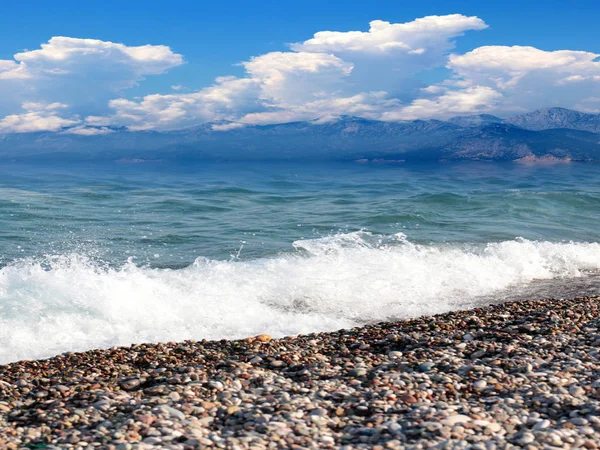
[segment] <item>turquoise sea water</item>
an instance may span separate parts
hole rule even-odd
[[[62,165],[5,165],[0,170],[0,362],[51,356],[61,352],[145,341],[214,338],[236,338],[264,332],[280,335],[345,328],[369,322],[445,311],[510,299],[592,294],[598,291],[600,262],[600,164],[529,165],[485,163],[414,165],[335,163],[222,163],[179,165],[151,164]]]

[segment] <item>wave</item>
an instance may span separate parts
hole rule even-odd
[[[362,231],[293,242],[294,250],[274,257],[244,261],[223,261],[200,258],[184,269],[160,269],[138,266],[131,261],[119,268],[110,267],[81,254],[59,255],[16,261],[0,269],[0,363],[51,356],[63,352],[151,341],[238,338],[263,333],[279,336],[346,328],[369,322],[439,313],[506,299],[511,292],[527,292],[526,288],[542,281],[564,284],[565,279],[581,279],[600,270],[600,244],[575,242],[554,243],[521,239],[483,245],[419,245],[412,243],[402,234],[383,236]]]

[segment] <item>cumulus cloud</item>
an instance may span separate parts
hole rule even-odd
[[[181,64],[183,60],[181,55],[173,53],[169,47],[161,45],[127,46],[123,44],[91,39],[83,39],[67,37],[53,37],[46,43],[42,44],[40,49],[18,53],[14,55],[14,59],[22,64],[26,64],[29,69],[54,72],[64,72],[81,64],[83,60],[96,63],[100,60],[122,66],[130,66],[131,72],[140,75],[161,73],[171,67]]]
[[[20,64],[15,61],[7,60],[0,60],[0,80],[5,80],[14,79],[12,80],[25,79],[32,77],[26,70],[25,66]]]
[[[354,64],[355,68],[348,79],[348,83],[357,86],[363,91],[383,90],[394,96],[403,96],[422,87],[414,75],[425,70],[441,66],[446,63],[448,52],[454,48],[454,40],[468,31],[475,31],[487,28],[485,22],[477,17],[458,14],[441,16],[428,16],[405,23],[392,23],[380,20],[371,21],[369,31],[322,31],[317,33],[310,39],[301,43],[292,44],[291,48],[296,51],[313,52],[330,52]]]
[[[298,51],[342,53],[346,52],[369,53],[386,53],[397,52],[409,54],[420,55],[432,50],[437,50],[441,47],[447,49],[454,47],[451,40],[469,30],[480,30],[487,27],[484,21],[474,16],[469,17],[459,14],[441,16],[429,16],[417,19],[411,22],[394,24],[380,20],[370,21],[370,28],[368,32],[356,31],[345,32],[323,31],[315,33],[314,37],[302,43],[292,44],[291,49]]]
[[[188,126],[219,120],[234,120],[239,114],[263,108],[259,103],[259,87],[255,80],[247,78],[223,77],[217,79],[214,85],[193,93],[186,94],[148,95],[137,101],[121,98],[110,101],[109,106],[115,111],[112,115],[102,116],[90,116],[86,118],[86,124],[94,126],[106,126],[111,125],[126,126],[133,130],[141,130],[154,129],[162,130]]]
[[[114,131],[113,129],[106,127],[92,127],[84,126],[80,125],[75,127],[69,128],[63,131],[63,134],[71,134],[83,136],[88,136],[103,135],[113,133]]]
[[[446,90],[439,96],[432,98],[419,98],[414,100],[410,105],[392,110],[384,112],[381,118],[388,121],[421,119],[434,117],[443,118],[466,114],[474,114],[487,112],[493,109],[502,97],[500,93],[489,87],[483,86],[473,86],[464,89],[454,90]]]
[[[213,124],[211,125],[211,129],[214,131],[229,131],[234,129],[243,128],[247,125],[242,123],[232,122],[227,122],[229,123],[225,123]]]
[[[454,115],[489,113],[502,115],[556,105],[592,112],[600,112],[600,56],[591,52],[567,50],[547,51],[525,46],[483,46],[463,54],[452,54],[456,39],[467,32],[486,29],[486,23],[478,17],[452,14],[419,18],[405,23],[392,23],[380,20],[371,21],[367,31],[319,31],[306,41],[290,44],[289,51],[269,52],[240,63],[246,73],[242,77],[226,76],[217,78],[211,85],[191,93],[180,85],[172,85],[169,94],[153,94],[137,98],[127,97],[127,90],[148,76],[161,74],[184,63],[183,57],[164,45],[129,46],[100,40],[54,37],[38,49],[15,54],[13,60],[0,60],[0,102],[1,132],[47,129],[82,135],[109,133],[114,126],[124,126],[134,130],[166,130],[213,122],[215,130],[225,130],[255,124],[266,124],[305,120],[327,121],[344,114],[391,121],[449,117]],[[439,79],[428,86],[421,79]],[[425,77],[420,74],[436,68]]]
[[[123,44],[91,39],[82,39],[67,37],[53,37],[38,49],[16,53],[12,60],[0,60],[0,114],[14,111],[23,101],[58,102],[69,104],[73,113],[85,114],[108,112],[108,100],[119,95],[121,91],[134,86],[148,75],[157,75],[183,63],[183,57],[164,45],[127,46]]]
[[[593,107],[586,107],[593,92],[600,92],[600,55],[589,52],[568,50],[546,51],[527,46],[485,46],[461,55],[450,55],[447,66],[454,73],[451,78],[440,84],[431,86],[428,93],[439,94],[433,98],[415,99],[411,105],[396,112],[395,117],[443,117],[450,113],[493,112],[497,114],[527,111],[549,106],[557,106],[594,111]],[[449,102],[454,103],[454,108],[446,109]],[[437,114],[435,105],[440,105]]]
[[[68,108],[68,105],[56,102],[48,105],[41,103],[27,102],[22,105],[23,112],[19,114],[15,114],[9,115],[0,120],[0,133],[9,133],[18,132],[23,133],[27,132],[50,131],[58,131],[66,127],[73,126],[81,122],[79,118],[75,116],[71,117],[61,117],[59,110]]]
[[[399,102],[395,99],[390,99],[386,92],[370,92],[357,94],[352,96],[333,96],[304,103],[291,108],[251,113],[245,115],[239,120],[245,124],[260,125],[298,121],[304,121],[321,119],[326,120],[344,115],[358,116],[366,118],[377,119],[381,118],[382,112],[398,106]]]
[[[92,124],[115,123],[135,129],[164,129],[180,127],[204,121],[230,120],[238,123],[255,124],[278,123],[297,120],[307,120],[346,114],[377,118],[389,109],[399,106],[398,91],[404,94],[421,86],[420,82],[413,78],[413,74],[445,63],[448,51],[454,47],[453,39],[467,31],[484,29],[486,25],[481,19],[457,14],[445,16],[431,16],[400,24],[378,21],[371,22],[369,31],[321,32],[304,42],[291,45],[291,51],[272,52],[254,57],[241,64],[246,72],[245,78],[225,77],[217,79],[214,85],[189,94],[150,95],[136,101],[124,98],[111,101],[110,105],[115,111],[111,117],[92,117],[87,120]]]

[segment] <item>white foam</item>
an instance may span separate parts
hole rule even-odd
[[[141,268],[130,262],[120,269],[106,268],[79,254],[49,257],[43,261],[23,260],[0,269],[0,362],[46,357],[64,352],[150,341],[235,338],[264,333],[278,336],[345,328],[369,321],[436,313],[472,306],[483,296],[489,296],[511,287],[525,285],[533,281],[577,277],[586,272],[600,270],[600,245],[596,243],[557,243],[517,240],[478,246],[413,245],[402,235],[379,237],[365,231],[294,243],[295,251],[274,258],[249,261],[213,261],[200,258],[191,266],[178,270]]]

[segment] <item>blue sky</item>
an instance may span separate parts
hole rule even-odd
[[[291,119],[316,119],[322,116],[336,116],[347,104],[351,113],[386,120],[398,120],[486,112],[504,115],[536,107],[559,105],[595,112],[600,110],[600,85],[594,55],[600,54],[597,25],[600,21],[600,4],[592,1],[422,1],[418,2],[378,1],[258,1],[200,2],[118,1],[87,2],[64,0],[57,2],[7,2],[0,16],[0,93],[10,93],[0,104],[0,132],[35,131],[27,123],[37,122],[43,128],[127,126],[141,128],[176,128],[205,121],[228,120],[240,126],[246,123],[268,123],[278,116]],[[312,55],[334,55],[335,60],[323,60],[308,67],[297,61],[306,48],[290,50],[289,43],[303,43],[320,31],[367,31],[373,19],[402,25],[432,15],[439,16],[458,15],[478,18],[485,26],[467,22],[437,41],[428,38],[428,47],[417,49],[424,55],[438,55],[425,61],[404,61],[399,53],[387,50],[386,61],[366,58],[365,48],[350,55],[347,48],[324,46],[307,50]],[[147,45],[168,47],[172,55],[181,55],[179,63],[168,54],[162,67],[132,66],[138,57],[124,68],[106,54],[99,71],[90,60],[71,61],[68,70],[53,63],[51,68],[41,65],[38,55],[26,61],[30,75],[15,84],[16,75],[2,77],[2,61],[7,74],[16,54],[37,49],[53,37],[87,38],[134,47]],[[501,75],[494,66],[486,73],[479,73],[476,64],[484,65],[499,54],[505,60],[549,61],[572,56],[549,53],[557,50],[588,53],[587,60],[561,66],[549,62],[546,73],[506,66]],[[216,84],[228,91],[239,79],[247,85],[235,87],[233,96],[208,111],[203,105],[215,96],[214,90],[196,98],[159,99],[151,106],[140,104],[144,95],[193,94]],[[485,61],[474,57],[448,67],[450,54],[465,55],[478,48],[489,47]],[[290,81],[272,90],[272,69],[283,63],[287,67],[276,75]],[[259,67],[250,68],[239,64],[264,55],[272,55]],[[544,53],[506,52],[513,46],[532,48]],[[215,78],[234,75],[238,80],[215,83]],[[172,108],[173,116],[162,114],[156,108]],[[290,71],[288,53],[296,53]],[[191,104],[193,99],[195,108],[181,107],[181,102]],[[510,101],[525,95],[528,101]],[[532,88],[544,90],[528,96]],[[555,95],[552,86],[561,86]]]

